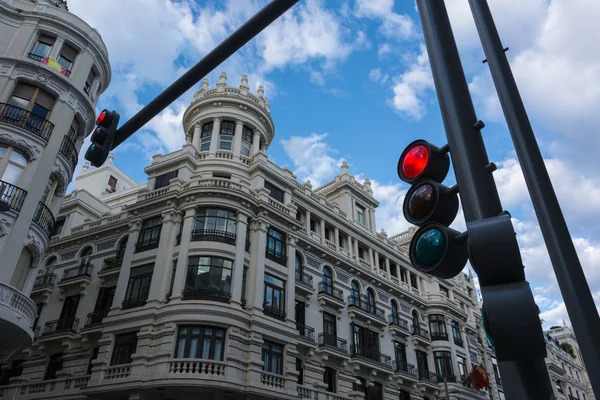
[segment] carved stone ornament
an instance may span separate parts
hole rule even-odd
[[[0,141],[9,145],[20,148],[26,152],[27,157],[30,162],[36,160],[40,154],[40,149],[36,146],[29,143],[22,139],[17,139],[14,135],[6,134],[0,134]]]
[[[137,219],[139,220],[132,221],[128,224],[130,232],[131,231],[139,230],[141,229],[142,221],[141,219]]]

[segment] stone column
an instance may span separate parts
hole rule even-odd
[[[199,152],[200,151],[201,143],[201,125],[197,123],[194,127],[193,137],[192,142],[193,147]]]
[[[389,277],[390,276],[391,276],[390,262],[389,258],[386,257],[385,260],[385,270]]]
[[[402,270],[399,265],[400,264],[395,264],[395,267],[397,272],[397,276],[400,282],[402,282]]]
[[[368,259],[367,261],[369,262],[370,266],[374,266],[375,265],[374,261],[374,257],[373,250],[374,249],[370,248],[368,250]]]
[[[173,248],[176,240],[175,226],[178,215],[173,208],[162,213],[162,226],[160,235],[158,252],[154,262],[154,269],[148,297],[148,303],[154,303],[159,304],[165,301],[165,297],[168,289],[170,270],[171,272]]]
[[[253,136],[253,137],[251,152],[252,157],[260,152],[260,133],[256,130],[255,129]]]
[[[375,220],[374,211],[370,209],[368,209],[369,221],[369,225],[372,231],[372,232],[377,233],[376,229],[376,225]]]
[[[290,235],[288,235],[287,242],[287,269],[288,267],[287,276],[286,301],[286,312],[288,321],[295,321],[295,267],[296,245],[297,239]]]
[[[188,252],[192,229],[195,217],[195,206],[184,210],[183,223],[183,228],[181,234],[181,241],[179,247],[178,260],[176,268],[175,277],[171,299],[176,300],[181,299],[184,286],[187,267]]]
[[[124,254],[120,273],[111,309],[120,309],[125,296],[129,279],[132,258],[135,250],[135,246],[141,229],[142,222],[141,218],[133,221],[129,225],[129,231],[126,248]]]
[[[305,215],[305,223],[307,234],[310,237],[311,228],[310,225],[311,218],[311,214],[309,210],[306,210]]]
[[[379,260],[379,253],[377,251],[373,251],[373,265],[374,265],[376,269],[380,269]]]
[[[320,224],[320,235],[322,239],[322,243],[325,243],[326,238],[325,231],[325,220],[323,219],[321,219]]]
[[[240,157],[241,148],[242,136],[243,122],[241,121],[236,121],[236,125],[234,135],[233,141],[233,145],[232,149],[234,157]]]
[[[354,256],[357,261],[359,258],[359,254],[358,239],[354,239]]]
[[[254,226],[251,231],[252,236],[251,241],[251,261],[247,276],[247,304],[250,309],[255,308],[262,309],[263,305],[264,274],[265,268],[265,256],[267,236],[267,222],[259,218],[255,222]]]
[[[339,251],[340,244],[339,241],[339,228],[335,227],[334,228],[334,242],[337,250]]]
[[[210,154],[214,154],[217,152],[220,132],[221,118],[215,118],[213,122],[213,129],[211,137],[210,147],[209,152]]]
[[[243,211],[238,210],[237,216],[236,235],[236,251],[232,281],[232,303],[241,303],[241,299],[243,279],[244,266],[246,237],[248,217]]]

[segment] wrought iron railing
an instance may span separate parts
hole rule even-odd
[[[367,297],[360,297],[352,294],[348,296],[348,307],[355,307],[372,315],[382,320],[385,320],[385,313],[383,309],[377,307],[373,302],[369,301]]]
[[[454,337],[454,343],[459,346],[462,347],[464,347],[464,343],[462,339],[458,337]]]
[[[182,295],[183,300],[205,300],[223,302],[229,302],[231,299],[231,292],[222,290],[205,288],[206,289],[187,289],[183,290]]]
[[[285,252],[279,252],[272,248],[267,247],[266,250],[266,258],[270,259],[283,265],[286,265],[287,259]]]
[[[39,276],[35,279],[33,290],[35,290],[48,286],[53,287],[55,283],[56,278],[56,274],[52,273],[48,273],[43,275]]]
[[[43,336],[64,332],[68,332],[69,331],[74,332],[77,330],[79,322],[78,318],[71,317],[69,318],[64,318],[56,320],[46,322],[42,335]]]
[[[394,314],[390,314],[389,317],[389,321],[390,325],[396,326],[403,329],[407,331],[409,331],[409,326],[407,321],[399,317],[398,315]]]
[[[413,325],[412,328],[412,334],[418,336],[427,340],[429,340],[429,332],[426,330],[416,325]]]
[[[391,368],[392,367],[391,358],[390,356],[384,354],[372,349],[365,347],[357,345],[353,345],[351,348],[351,357],[360,357],[368,359],[379,363]]]
[[[123,258],[123,254],[119,254],[116,256],[104,259],[101,271],[106,271],[119,268],[122,266]]]
[[[265,315],[284,321],[285,321],[286,316],[286,312],[278,307],[271,306],[264,304],[263,307],[263,311]]]
[[[148,294],[146,293],[145,295],[138,297],[126,299],[122,302],[122,309],[127,309],[139,307],[146,305]]]
[[[26,130],[31,133],[32,133],[46,141],[49,139],[54,128],[54,124],[39,116],[25,109],[12,105],[4,103],[0,103],[0,122],[6,123]]]
[[[80,277],[90,277],[93,270],[93,266],[91,263],[87,263],[78,266],[66,269],[63,271],[63,275],[61,281],[62,282],[74,279]]]
[[[322,282],[319,282],[319,294],[322,294],[321,293],[334,298],[342,302],[344,302],[343,296],[343,292],[341,289],[335,288],[332,284],[328,284],[327,282],[320,281]]]
[[[417,376],[417,370],[415,366],[403,360],[399,360],[397,358],[394,362],[394,370],[397,372],[402,372],[415,376]]]
[[[437,382],[439,383],[443,383],[445,379],[446,382],[456,382],[456,376],[448,373],[444,374],[446,375],[437,375]]]
[[[313,277],[301,271],[295,271],[295,278],[296,282],[298,282],[310,287],[312,290],[313,286]]]
[[[313,341],[315,340],[314,330],[315,329],[309,326],[300,324],[296,324],[296,328],[299,332],[300,336],[302,336]]]
[[[321,346],[332,347],[347,353],[348,349],[347,340],[338,337],[332,334],[323,332],[318,335],[319,345]]]
[[[108,314],[108,310],[98,310],[100,311],[95,311],[87,314],[87,316],[85,326],[86,328],[92,326],[96,325],[101,324],[104,317]]]
[[[442,340],[447,341],[448,339],[448,334],[445,332],[433,332],[432,330],[431,335],[431,340]]]
[[[137,253],[153,249],[158,248],[160,240],[160,232],[159,235],[148,239],[143,240],[139,240],[136,244],[135,249],[135,253]]]
[[[27,57],[35,61],[40,62],[46,57],[33,53],[29,53]]]
[[[236,239],[236,234],[234,233],[218,230],[193,230],[191,234],[191,241],[212,241],[226,243],[230,244],[235,245]]]
[[[28,193],[23,189],[4,181],[0,181],[0,201],[7,203],[10,208],[18,212],[20,211],[26,195]]]
[[[54,233],[55,221],[54,216],[48,207],[43,203],[39,202],[33,218],[33,222],[37,224],[46,234],[49,239]]]
[[[435,383],[437,382],[437,376],[434,372],[418,370],[418,374],[419,380],[424,381]]]
[[[61,145],[59,149],[59,153],[66,157],[71,163],[73,170],[77,164],[78,160],[78,153],[74,143],[66,136],[64,136]]]

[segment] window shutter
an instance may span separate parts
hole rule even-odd
[[[35,103],[51,111],[55,102],[55,98],[50,94],[44,90],[40,89],[37,96],[35,100]]]
[[[41,34],[38,40],[38,41],[47,45],[52,46],[55,42],[55,38],[48,35],[42,34]]]
[[[14,96],[24,99],[29,100],[32,98],[36,88],[35,87],[27,83],[19,82],[13,93]]]
[[[73,47],[66,43],[64,43],[62,48],[60,54],[63,57],[72,62],[74,62],[78,52]]]

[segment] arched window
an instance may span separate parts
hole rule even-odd
[[[368,290],[367,288],[367,311],[371,313],[374,313],[375,311],[375,296],[373,290],[369,288]]]
[[[394,324],[398,325],[399,321],[399,312],[398,303],[394,300],[392,300],[391,303],[391,312],[390,321]]]
[[[297,251],[296,253],[295,260],[296,264],[295,265],[296,281],[302,281],[303,270],[303,266],[302,259],[299,253]]]
[[[360,306],[360,287],[357,282],[353,280],[351,283],[351,292],[350,303],[355,306]]]
[[[322,284],[322,291],[328,294],[332,294],[333,290],[333,275],[329,267],[324,267],[323,269]]]

